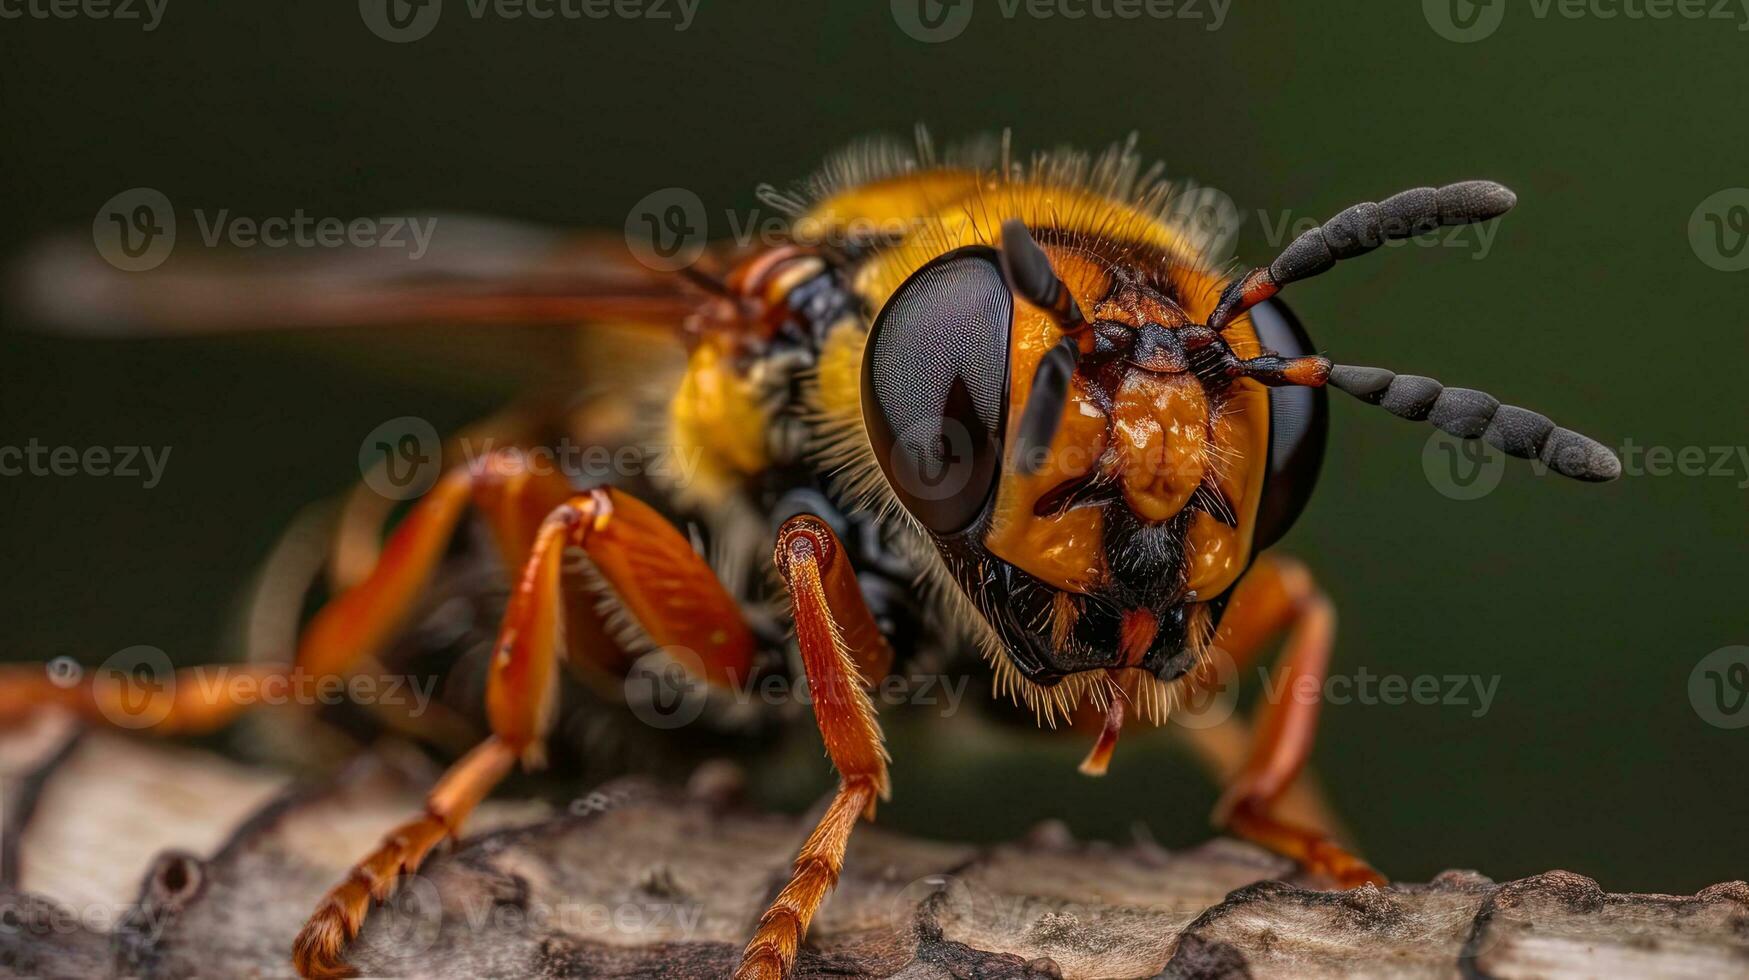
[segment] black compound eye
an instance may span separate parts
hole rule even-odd
[[[1259,508],[1253,542],[1253,554],[1275,543],[1287,532],[1307,504],[1318,477],[1325,450],[1328,417],[1326,389],[1284,385],[1270,388],[1270,442],[1266,480]],[[1255,305],[1249,312],[1261,346],[1289,358],[1317,353],[1308,335],[1293,314],[1276,299]]]
[[[1007,402],[1009,343],[1014,301],[1000,269],[997,250],[972,246],[943,255],[917,271],[898,288],[873,323],[863,361],[863,416],[880,465],[899,502],[931,532],[946,535],[963,530],[984,512],[999,477]]]

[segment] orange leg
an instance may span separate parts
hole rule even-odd
[[[1367,883],[1383,884],[1385,879],[1367,864],[1329,839],[1324,833],[1283,820],[1274,811],[1303,768],[1311,750],[1335,628],[1335,608],[1301,564],[1267,557],[1259,560],[1237,590],[1217,634],[1216,645],[1228,652],[1241,667],[1253,660],[1271,637],[1287,629],[1287,643],[1270,683],[1278,698],[1260,707],[1250,754],[1218,803],[1214,815],[1215,825],[1296,860],[1309,871],[1329,876],[1345,889]]]
[[[492,736],[450,769],[427,798],[425,813],[395,830],[323,899],[297,938],[292,961],[303,977],[349,976],[343,952],[360,931],[371,904],[392,895],[399,875],[415,872],[436,844],[456,836],[468,815],[518,760],[527,768],[540,765],[557,691],[555,675],[567,604],[562,586],[564,551],[580,547],[652,640],[660,646],[685,648],[696,654],[707,682],[739,684],[751,670],[755,642],[736,605],[686,539],[650,507],[619,491],[599,489],[565,499],[535,527],[499,633],[488,680],[486,707]]]
[[[860,816],[873,817],[875,802],[888,796],[887,756],[867,689],[891,663],[891,655],[863,599],[840,543],[823,521],[803,514],[787,521],[780,530],[774,559],[789,589],[797,635],[817,718],[828,753],[840,775],[840,786],[827,812],[799,852],[789,881],[763,916],[735,974],[735,980],[781,980],[794,964],[810,921],[838,879],[851,831]]]
[[[285,701],[271,694],[313,681],[352,675],[402,627],[471,502],[489,521],[508,567],[515,567],[527,551],[539,520],[572,491],[557,473],[533,474],[516,452],[494,454],[471,467],[449,471],[396,528],[369,575],[324,606],[301,635],[294,665],[243,664],[150,671],[158,676],[145,677],[96,670],[70,682],[57,682],[42,665],[17,665],[0,672],[0,729],[45,706],[60,706],[92,723],[150,730],[155,734],[203,733],[224,726],[251,704]]]

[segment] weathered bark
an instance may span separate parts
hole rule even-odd
[[[843,880],[816,923],[797,976],[898,978],[1496,976],[1500,977],[1749,976],[1749,886],[1735,880],[1687,897],[1605,894],[1590,879],[1559,871],[1501,885],[1472,872],[1447,872],[1431,883],[1344,892],[1318,891],[1275,856],[1227,839],[1172,854],[1151,845],[1079,844],[1047,826],[1026,840],[988,849],[903,838],[875,826],[855,837]],[[67,744],[58,732],[0,742],[6,865],[0,869],[0,976],[287,976],[290,940],[321,894],[385,829],[417,805],[419,781],[381,759],[365,760],[327,783],[304,787],[194,751],[96,733]],[[622,781],[565,807],[506,803],[483,808],[467,841],[433,862],[369,921],[353,961],[365,975],[440,977],[724,977],[807,828],[795,819],[740,812],[705,788],[686,793]]]

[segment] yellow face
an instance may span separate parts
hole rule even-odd
[[[1168,225],[1149,211],[1080,187],[952,172],[858,188],[855,198],[830,198],[817,208],[815,229],[858,213],[867,224],[907,227],[906,236],[862,265],[856,284],[869,309],[909,317],[909,335],[926,337],[931,323],[913,293],[928,282],[930,306],[973,305],[983,312],[945,311],[939,330],[960,331],[927,350],[992,349],[964,333],[1002,320],[996,359],[1006,356],[998,447],[1013,446],[1042,358],[1069,336],[1082,354],[1041,465],[1020,467],[1002,450],[971,521],[942,523],[940,507],[923,514],[907,493],[908,472],[895,461],[900,434],[878,431],[882,410],[872,377],[905,396],[945,369],[932,357],[880,350],[883,321],[878,315],[866,351],[855,337],[841,339],[846,354],[863,360],[858,373],[823,363],[821,375],[839,378],[837,391],[820,390],[827,416],[842,419],[859,408],[876,422],[864,421],[865,456],[872,448],[888,489],[931,535],[946,565],[1027,684],[1073,687],[1079,675],[1136,672],[1157,677],[1182,673],[1213,626],[1205,603],[1229,589],[1247,565],[1268,450],[1269,395],[1253,380],[1206,387],[1174,341],[1175,330],[1205,321],[1224,283]],[[1025,221],[1089,322],[1067,331],[1051,315],[1017,295],[987,296],[993,275],[977,258],[995,247],[1004,220]],[[1240,318],[1220,334],[1236,356],[1252,357],[1260,350],[1248,319]],[[851,376],[861,381],[855,396],[843,389]],[[936,282],[951,271],[957,285]]]
[[[1263,470],[1238,464],[1267,451],[1267,398],[1261,386],[1247,380],[1239,393],[1226,392],[1218,406],[1185,362],[1156,350],[1145,361],[1099,379],[1078,374],[1043,466],[1029,474],[1009,468],[998,485],[994,518],[984,542],[994,554],[1068,593],[1094,593],[1108,580],[1104,533],[1108,509],[1118,502],[1145,524],[1165,524],[1179,515],[1199,490],[1221,501],[1232,515],[1254,511]],[[1121,325],[1140,334],[1150,323],[1171,329],[1198,321],[1198,317],[1151,289],[1115,283],[1110,265],[1085,252],[1046,246],[1054,268],[1094,323]],[[1195,559],[1183,593],[1204,599],[1220,593],[1239,576],[1249,545],[1238,528],[1200,511],[1191,520],[1187,550]],[[1011,336],[1008,443],[1012,446],[1040,360],[1064,335],[1052,318],[1018,300]],[[1083,356],[1095,355],[1096,339],[1090,329],[1080,341]],[[1246,322],[1229,338],[1257,346]],[[1102,492],[1104,503],[1087,503]]]

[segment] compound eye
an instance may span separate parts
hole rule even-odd
[[[1252,552],[1259,552],[1278,540],[1288,531],[1307,504],[1317,479],[1325,451],[1328,418],[1327,395],[1323,387],[1280,386],[1270,388],[1270,442],[1267,474],[1257,513]],[[1267,300],[1251,308],[1250,316],[1260,344],[1287,358],[1316,354],[1316,349],[1294,314],[1278,300]]]
[[[918,270],[897,289],[873,323],[863,361],[862,413],[880,465],[899,502],[930,531],[944,536],[966,529],[985,511],[998,479],[1007,404],[1009,341],[1014,301],[1001,272],[997,250],[972,246],[943,255]]]

